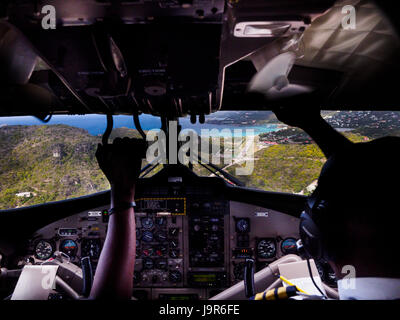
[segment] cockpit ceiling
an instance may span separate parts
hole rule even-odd
[[[25,0],[10,4],[7,19],[0,19],[0,36],[8,35],[7,41],[0,41],[0,69],[5,68],[0,75],[0,116],[29,115],[101,113],[130,114],[137,112],[174,117],[192,114],[206,114],[220,110],[270,110],[278,106],[296,106],[301,104],[324,109],[398,109],[396,79],[400,70],[400,44],[398,36],[383,12],[371,1],[351,1],[279,0],[213,1],[194,0],[190,1],[132,1],[116,2],[99,0],[81,1],[37,1],[38,5],[55,4],[58,13],[56,30],[43,30],[35,13],[34,1]],[[285,43],[302,34],[293,67],[288,72],[287,78],[291,84],[313,88],[312,92],[271,100],[259,93],[248,93],[249,84],[256,73],[283,50]],[[265,21],[269,23],[289,20],[304,25],[304,31],[258,38],[234,37],[235,24],[242,22]],[[356,16],[356,29],[342,29],[343,5],[354,5]],[[18,55],[14,48],[23,48],[22,61],[16,72],[13,68]]]
[[[239,109],[246,103],[249,109],[268,109],[281,105],[294,106],[304,103],[326,109],[398,109],[397,80],[400,69],[400,41],[395,29],[387,17],[373,1],[350,1],[340,0],[326,12],[314,18],[311,24],[304,32],[301,46],[293,67],[288,76],[290,83],[313,86],[316,90],[310,94],[274,101],[265,102],[264,98],[257,94],[245,95],[250,80],[259,69],[259,56],[263,55],[265,65],[269,61],[271,53],[279,54],[285,43],[278,39],[253,53],[249,59],[239,60],[236,65],[245,64],[251,59],[255,67],[251,72],[249,67],[239,78],[237,70],[244,67],[232,65],[226,69],[226,76],[224,98],[223,109]],[[347,15],[341,11],[345,5],[352,5],[355,9],[355,29],[344,29],[342,25],[343,18]],[[255,64],[254,55],[258,59]]]
[[[326,14],[315,19],[304,34],[304,57],[296,61],[296,65],[322,69],[335,70],[343,73],[343,78],[330,99],[345,103],[348,96],[359,94],[377,100],[373,97],[384,100],[384,95],[391,95],[397,90],[393,91],[400,69],[400,43],[399,38],[391,24],[372,1],[342,1],[337,2]],[[342,22],[344,15],[342,11],[343,6],[350,3],[354,6],[356,15],[355,29],[343,29]]]

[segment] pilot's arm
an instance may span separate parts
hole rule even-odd
[[[136,247],[136,231],[134,209],[128,205],[134,201],[135,193],[135,186],[140,172],[141,164],[142,146],[137,140],[125,138],[124,139],[116,138],[113,144],[104,146],[99,145],[96,155],[100,167],[110,182],[111,186],[111,208],[114,208],[114,212],[110,216],[106,239],[101,253],[96,271],[93,286],[90,295],[91,299],[130,299],[132,295],[132,287],[135,261]]]
[[[278,120],[288,125],[297,127],[303,130],[312,138],[327,158],[331,156],[335,152],[344,148],[351,146],[352,142],[332,127],[321,117],[320,110],[312,107],[305,107],[297,106],[290,108],[278,108],[273,110]]]

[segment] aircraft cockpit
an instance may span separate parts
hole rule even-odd
[[[0,166],[0,300],[76,300],[88,298],[109,228],[111,190],[106,178],[99,170],[95,155],[97,144],[111,145],[114,138],[136,138],[148,146],[135,192],[136,253],[132,283],[132,300],[249,300],[259,293],[272,292],[283,286],[308,288],[297,293],[314,298],[339,299],[337,274],[325,259],[306,259],[299,227],[301,215],[316,187],[321,169],[331,154],[354,143],[362,143],[386,135],[400,135],[397,84],[391,78],[398,75],[400,42],[389,9],[373,1],[317,1],[201,0],[105,1],[101,0],[41,1],[22,0],[0,4],[0,149]],[[50,279],[51,285],[46,287],[41,279]],[[201,136],[201,129],[207,129],[207,138]],[[50,271],[48,278],[40,268]],[[212,163],[216,157],[223,162]],[[248,170],[248,174],[236,174]]]

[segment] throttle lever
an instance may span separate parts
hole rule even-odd
[[[245,294],[247,298],[253,297],[255,295],[255,291],[254,276],[255,263],[254,259],[249,258],[245,260],[244,275],[244,280]]]
[[[83,278],[82,295],[85,297],[89,297],[93,282],[93,272],[90,258],[91,257],[87,256],[82,258],[81,257],[82,277]]]

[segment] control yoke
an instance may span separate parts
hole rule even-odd
[[[254,259],[246,259],[245,263],[244,272],[244,280],[245,294],[247,298],[249,298],[255,295],[254,273],[255,267],[255,263]]]

